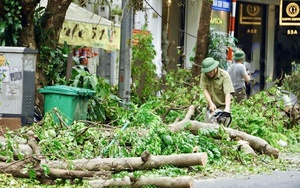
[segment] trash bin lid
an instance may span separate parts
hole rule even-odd
[[[64,85],[55,85],[53,86],[47,86],[38,90],[40,93],[45,94],[57,94],[66,95],[83,96],[91,96],[95,94],[96,92],[93,90],[82,88],[73,87]]]

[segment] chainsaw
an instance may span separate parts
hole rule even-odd
[[[223,111],[219,109],[218,109],[211,115],[210,120],[211,122],[215,122],[219,124],[221,124],[226,127],[230,127],[228,126],[230,125],[232,120],[231,113],[226,111]]]

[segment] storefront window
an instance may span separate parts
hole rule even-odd
[[[265,43],[265,27],[266,23],[265,19],[266,15],[266,6],[261,4],[243,3],[237,3],[237,12],[235,30],[235,36],[238,41],[237,46],[245,52],[246,56],[245,61],[249,62],[253,68],[252,76],[255,80],[255,82],[252,86],[252,94],[256,93],[264,89],[265,79],[264,75],[265,69]]]

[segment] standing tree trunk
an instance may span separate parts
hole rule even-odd
[[[212,0],[203,0],[201,6],[201,10],[199,22],[198,27],[197,35],[196,48],[194,64],[192,68],[192,74],[194,78],[200,76],[201,66],[202,61],[204,60],[208,52],[208,38],[210,26],[211,13],[212,9]]]
[[[52,48],[52,49],[56,49],[57,46],[59,41],[59,36],[65,17],[68,8],[72,1],[73,0],[48,0],[48,2],[47,6],[45,10],[45,15],[43,23],[43,29],[47,34],[47,38],[44,38],[43,44],[44,44]],[[40,43],[37,45],[39,46],[42,44]]]
[[[40,0],[21,0],[22,6],[22,10],[21,8],[22,14],[22,31],[20,35],[19,42],[20,45],[24,47],[28,47],[31,48],[36,49],[36,45],[34,29],[35,24],[34,22],[34,18],[35,8]]]
[[[66,12],[72,0],[49,0],[46,8],[45,9],[45,14],[43,20],[41,21],[42,25],[42,29],[44,34],[46,33],[45,37],[41,39],[41,35],[37,36],[34,30],[35,29],[34,16],[35,9],[40,1],[41,0],[22,0],[22,30],[20,33],[20,38],[19,42],[21,46],[27,47],[35,49],[41,49],[41,46],[46,46],[54,50],[57,48],[59,40],[59,36],[61,28],[65,18]],[[36,90],[45,86],[47,83],[45,75],[43,71],[43,67],[38,65],[42,63],[45,65],[51,62],[51,58],[50,56],[47,62],[41,62],[38,55],[37,59],[36,74]],[[36,99],[35,103],[42,109],[43,100],[43,96],[36,91]]]
[[[33,49],[37,49],[37,43],[36,41],[34,29],[35,29],[34,17],[35,9],[38,4],[41,1],[39,0],[22,0],[22,10],[21,8],[22,14],[22,30],[20,33],[19,44],[24,47],[32,48]],[[37,86],[41,81],[37,78],[39,78],[38,73],[36,73],[35,85]],[[36,97],[35,98],[37,99],[37,92],[35,92]],[[38,59],[39,59],[37,56],[37,62],[39,62]],[[40,102],[36,102],[37,104]],[[40,101],[39,100],[35,100],[38,101]]]
[[[42,23],[43,31],[41,32],[46,33],[46,37],[42,39],[44,40],[37,39],[37,45],[40,50],[42,45],[49,47],[54,50],[56,49],[58,45],[60,32],[64,21],[67,10],[72,1],[73,0],[48,0],[48,2],[47,6],[45,10],[44,20]],[[43,87],[48,84],[47,83],[46,77],[43,71],[43,67],[41,66],[37,66],[36,79],[36,89],[38,89]],[[36,92],[36,104],[37,104],[39,108],[43,110],[43,106],[42,105],[44,102],[42,94]],[[39,61],[37,65],[40,63],[47,64],[52,62],[52,61],[51,57],[49,57],[47,62],[41,62]]]

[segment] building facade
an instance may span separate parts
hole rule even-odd
[[[212,15],[212,23],[216,20],[218,24],[212,24],[215,30],[228,33],[237,39],[237,46],[245,51],[246,55],[246,61],[250,63],[254,69],[253,76],[256,82],[253,86],[254,93],[269,88],[275,79],[282,79],[284,75],[292,72],[294,67],[293,62],[299,62],[300,56],[299,19],[299,1],[294,0],[214,0]],[[160,77],[162,73],[161,68],[164,65],[167,69],[179,66],[183,68],[191,68],[192,64],[190,57],[194,55],[192,50],[195,46],[202,0],[143,0],[144,6],[143,11],[139,11],[134,14],[133,23],[134,29],[142,29],[147,22],[147,30],[151,32],[154,38],[153,44],[157,54],[154,61],[157,67],[157,73]],[[98,11],[100,16],[107,17],[109,10],[105,7],[100,7]],[[112,8],[117,9],[122,7],[122,0],[114,0],[115,4]],[[115,52],[115,56],[119,55]],[[294,20],[289,22],[289,19]]]
[[[272,81],[278,80],[282,80],[286,74],[290,74],[294,69],[294,63],[299,63],[300,57],[299,52],[300,48],[299,21],[299,1],[283,0],[230,0],[230,11],[228,12],[221,10],[213,10],[212,19],[216,18],[220,18],[224,24],[227,30],[223,27],[218,30],[230,33],[230,29],[233,29],[233,35],[238,41],[237,46],[245,51],[246,55],[246,61],[251,63],[254,68],[253,76],[256,82],[253,86],[254,93],[268,88],[272,85]],[[186,27],[186,31],[195,35],[199,18],[194,14],[196,5],[200,1],[188,1],[187,6],[187,10],[194,10],[187,13]],[[185,54],[191,54],[193,46],[189,46],[196,40],[192,37],[186,35],[185,42]],[[295,21],[291,23],[282,23],[282,19]],[[188,58],[185,63],[188,68],[191,64]],[[221,2],[228,2],[225,0],[214,0]],[[201,11],[199,7],[198,12]],[[282,17],[286,14],[285,18]]]

